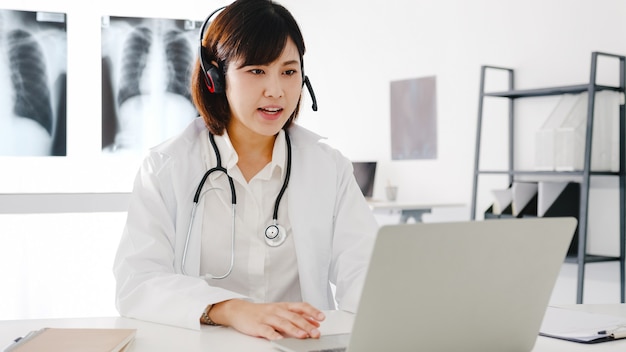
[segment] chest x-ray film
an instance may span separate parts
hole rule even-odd
[[[393,160],[420,159],[437,159],[437,120],[436,97],[436,76],[422,78],[394,81],[390,83],[391,150]]]
[[[200,41],[199,32],[202,22],[185,20],[147,18],[114,17],[102,17],[102,150],[108,153],[141,152],[179,133],[192,120],[198,115],[191,99],[190,85],[193,66],[195,62]]]
[[[0,9],[0,156],[66,156],[66,97],[67,51],[66,15],[62,13],[8,10]]]

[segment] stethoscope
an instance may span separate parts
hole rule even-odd
[[[206,274],[205,276],[211,279],[224,279],[230,275],[234,267],[235,245],[235,234],[236,194],[233,180],[221,163],[221,156],[213,134],[209,132],[209,139],[215,153],[216,159],[216,166],[205,172],[197,188],[194,196],[190,222],[187,234],[181,262],[181,272],[187,276],[185,269],[186,258],[189,242],[199,200],[203,194],[211,190],[218,189],[217,187],[213,187],[202,193],[203,187],[209,175],[215,172],[222,172],[227,176],[231,193],[231,255],[229,268],[225,274],[217,276]],[[264,237],[266,244],[272,247],[276,247],[285,242],[287,235],[286,230],[277,222],[279,205],[282,197],[287,187],[290,178],[291,164],[291,145],[289,136],[287,130],[284,131],[287,149],[287,160],[285,178],[279,193],[275,201],[272,222],[264,231]]]

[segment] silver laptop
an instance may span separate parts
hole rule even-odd
[[[533,347],[554,286],[577,224],[576,218],[528,218],[442,223],[424,223],[382,226],[379,231],[351,335],[325,335],[318,339],[303,340],[288,338],[272,342],[281,351],[295,352],[314,351],[357,351],[530,351]],[[344,344],[334,346],[330,342]]]

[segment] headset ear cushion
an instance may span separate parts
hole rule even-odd
[[[212,93],[219,94],[224,93],[225,89],[225,84],[224,76],[220,69],[214,65],[210,65],[206,73],[206,82],[208,90]]]

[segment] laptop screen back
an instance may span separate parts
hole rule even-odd
[[[530,351],[536,340],[541,322],[577,223],[575,218],[537,218],[533,219],[511,219],[442,223],[387,225],[380,228],[354,325],[348,351],[384,351],[396,342],[398,350],[460,351]],[[385,337],[375,339],[371,336]]]
[[[525,218],[441,223],[420,223],[382,226],[379,230],[358,309],[347,345],[347,352],[412,351],[454,351],[475,352],[532,351],[555,283],[577,224],[576,218]],[[341,335],[324,335],[319,339],[284,339],[272,342],[282,350],[291,352],[318,351],[335,342]]]
[[[367,198],[373,198],[373,191],[376,172],[377,162],[373,161],[356,161],[352,163],[356,180],[363,194]]]

